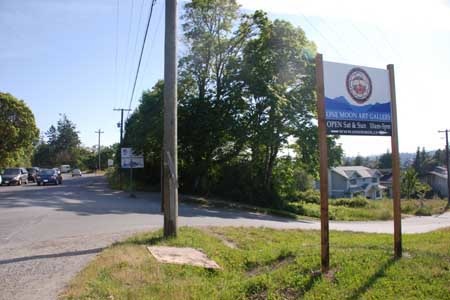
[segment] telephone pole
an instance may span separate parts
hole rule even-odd
[[[164,237],[177,236],[178,198],[177,154],[177,44],[176,40],[177,18],[177,0],[166,0],[165,17],[165,47],[164,70],[164,131],[163,154],[164,163],[163,164],[163,186],[164,216]]]
[[[446,146],[445,150],[446,156],[446,160],[447,178],[447,192],[448,202],[447,207],[450,207],[450,181],[449,162],[449,150],[448,133],[449,129],[445,129],[447,130],[442,130],[437,132],[441,133],[445,133],[446,141]]]
[[[114,108],[113,111],[120,111],[121,113],[121,120],[119,124],[118,125],[120,128],[120,135],[119,154],[119,183],[121,189],[122,187],[122,181],[121,162],[121,149],[123,146],[123,119],[124,111],[131,111],[131,109],[118,108]]]
[[[100,137],[102,133],[104,133],[100,128],[97,132],[96,130],[95,133],[98,133],[98,169],[100,172],[101,168],[101,150]]]

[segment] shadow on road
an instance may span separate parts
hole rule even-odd
[[[31,256],[14,258],[10,259],[0,260],[0,265],[4,265],[8,264],[21,262],[33,260],[44,259],[55,258],[64,257],[77,256],[91,254],[95,254],[100,252],[105,248],[93,248],[95,249],[90,249],[84,250],[74,251],[59,253],[40,255],[35,255]]]
[[[36,207],[46,207],[61,211],[72,212],[82,216],[113,214],[146,214],[161,215],[160,208],[160,193],[136,193],[137,198],[130,198],[127,192],[113,190],[109,188],[105,178],[102,176],[90,176],[66,180],[63,185],[53,186],[41,186],[31,185],[27,187],[18,187],[8,190],[9,187],[3,187],[0,191],[0,209]],[[179,209],[179,215],[185,217],[214,217],[230,219],[244,218],[262,220],[267,220],[285,222],[299,222],[293,220],[267,215],[230,209],[216,208],[205,208],[191,204],[187,204],[181,203]]]

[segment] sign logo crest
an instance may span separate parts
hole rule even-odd
[[[349,71],[346,80],[346,84],[347,90],[351,97],[359,104],[363,104],[368,100],[372,93],[372,82],[369,76],[366,71],[360,68],[354,68]]]

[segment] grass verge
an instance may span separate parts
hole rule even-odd
[[[81,272],[76,276],[60,298],[67,299],[300,299],[450,299],[450,228],[426,234],[404,235],[404,257],[399,260],[392,260],[392,235],[339,232],[330,232],[331,266],[332,270],[328,276],[321,276],[317,271],[320,265],[320,235],[318,231],[278,230],[259,228],[211,228],[203,229],[181,228],[177,238],[163,239],[160,232],[140,234],[124,242],[115,244],[104,251]],[[210,270],[196,267],[158,263],[147,251],[145,245],[191,246],[200,249],[221,265],[222,270]],[[232,242],[233,248],[226,245]]]
[[[352,200],[343,198],[344,199],[330,199],[329,204],[329,215],[331,220],[354,221],[381,220],[389,220],[393,219],[393,205],[391,199],[375,200],[364,200],[366,204],[361,206],[352,206]],[[447,201],[442,199],[417,200],[414,199],[410,200],[401,200],[402,214],[405,216],[417,215],[415,216],[428,216],[442,213],[446,211]],[[287,210],[298,213],[298,214],[318,218],[320,217],[320,205],[315,203],[307,203],[299,201],[301,202],[292,202],[287,205]]]

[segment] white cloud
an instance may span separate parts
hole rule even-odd
[[[441,30],[450,31],[450,5],[444,0],[379,0],[375,1],[357,0],[279,0],[275,1],[249,0],[238,0],[244,9],[254,10],[261,9],[272,13],[293,15],[300,14],[312,16],[340,18],[360,22],[365,22],[389,29],[404,30]]]

